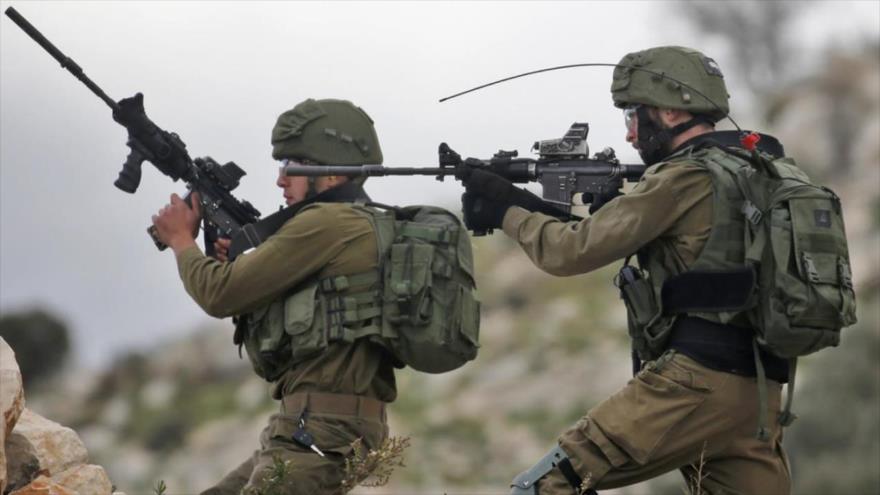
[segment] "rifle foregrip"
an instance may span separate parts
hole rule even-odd
[[[134,193],[137,189],[141,180],[142,170],[142,163],[145,158],[143,154],[133,148],[128,156],[114,184],[118,188],[129,193]]]

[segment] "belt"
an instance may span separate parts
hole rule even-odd
[[[384,422],[386,418],[385,403],[376,399],[364,396],[316,392],[300,392],[282,397],[282,411],[286,413],[294,413],[306,410],[311,414],[332,414],[352,416]]]
[[[755,333],[750,329],[721,324],[690,316],[680,316],[674,325],[667,346],[687,356],[708,368],[744,376],[756,376],[755,358],[752,343]],[[788,382],[789,374],[788,361],[760,349],[759,353],[768,379],[783,383]]]

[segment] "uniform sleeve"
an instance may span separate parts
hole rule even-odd
[[[519,243],[534,264],[550,274],[564,276],[589,272],[634,253],[644,245],[666,233],[680,218],[697,204],[712,194],[711,179],[707,171],[691,163],[662,163],[649,169],[630,193],[616,198],[605,205],[592,216],[578,222],[564,222],[549,216],[515,207],[509,209],[504,218],[503,229],[506,234]]]
[[[223,317],[244,313],[266,304],[283,292],[316,273],[333,259],[353,238],[364,234],[363,229],[341,229],[334,215],[335,209],[319,205],[303,211],[283,225],[280,230],[251,252],[239,256],[232,262],[221,262],[206,256],[196,246],[181,252],[177,259],[179,273],[187,292],[202,309],[212,316]],[[365,229],[369,230],[369,224],[365,222]]]

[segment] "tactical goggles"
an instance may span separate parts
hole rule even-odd
[[[284,174],[285,168],[289,165],[301,166],[308,165],[314,165],[315,163],[309,160],[303,160],[297,159],[285,158],[280,160],[281,165],[279,168],[279,173]]]
[[[623,111],[625,124],[627,130],[631,129],[635,121],[637,115],[637,111],[641,106],[641,104],[635,104],[624,107]]]

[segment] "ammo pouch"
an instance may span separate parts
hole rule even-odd
[[[326,332],[315,330],[323,327],[324,318],[322,309],[324,302],[317,294],[317,283],[312,283],[286,297],[276,301],[251,313],[239,316],[236,321],[235,343],[244,347],[255,372],[261,377],[271,382],[276,380],[293,365],[326,349],[328,341]]]
[[[665,345],[673,322],[671,318],[661,318],[662,314],[661,308],[658,303],[654,288],[647,272],[629,264],[629,257],[614,279],[614,284],[618,287],[627,311],[628,332],[631,340],[634,357],[644,361],[650,361],[660,356],[665,349]]]

